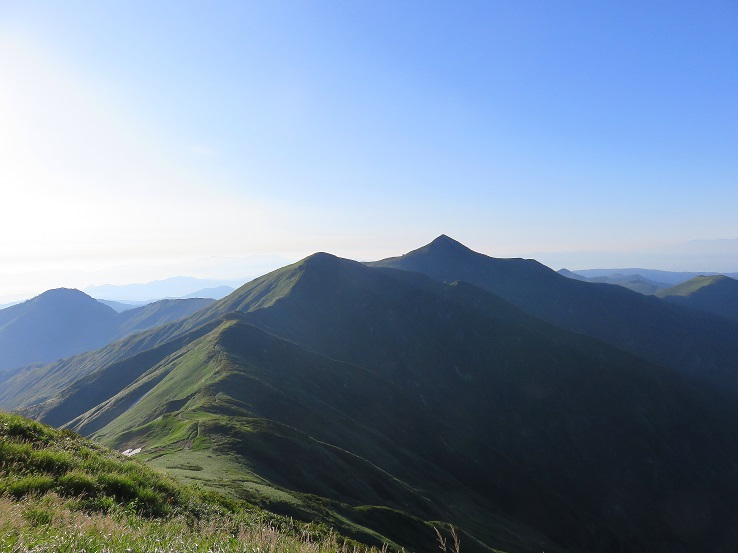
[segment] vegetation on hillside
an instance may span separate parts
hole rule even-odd
[[[433,527],[455,525],[466,552],[545,550],[550,553],[708,550],[728,553],[738,541],[738,481],[735,394],[711,387],[734,372],[727,360],[738,359],[735,324],[616,287],[571,281],[532,261],[488,259],[443,236],[430,245],[401,259],[400,266],[425,272],[367,265],[321,253],[257,279],[194,315],[74,358],[13,377],[0,392],[0,403],[9,394],[22,413],[57,426],[65,426],[119,450],[140,448],[140,459],[180,480],[282,516],[320,523],[364,544],[427,551],[437,547]],[[171,519],[182,515],[179,499],[162,488],[160,498],[136,504],[135,516]],[[571,330],[595,329],[613,342],[654,346],[657,359],[677,361],[660,366]],[[126,501],[96,475],[89,476],[104,500]],[[69,502],[66,480],[48,482],[48,491]],[[542,321],[553,313],[567,330]],[[701,358],[699,376],[684,368]],[[157,487],[142,485],[149,497]],[[69,464],[71,473],[84,468]]]
[[[343,538],[324,526],[299,523],[195,487],[185,486],[139,462],[88,441],[69,431],[60,431],[18,416],[0,413],[0,552],[76,552],[99,553],[116,551],[233,553],[240,552],[369,552],[377,550]]]
[[[738,280],[724,275],[697,276],[690,280],[659,292],[656,295],[671,303],[714,314],[738,322]]]

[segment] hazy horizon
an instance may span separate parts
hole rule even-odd
[[[37,293],[53,287],[148,281],[180,275],[208,278],[259,276],[244,260],[270,255],[292,262],[319,250],[362,261],[403,254],[445,233],[477,251],[496,257],[532,257],[555,269],[638,267],[668,270],[738,272],[738,185],[738,69],[730,62],[738,49],[738,6],[731,2],[659,4],[500,2],[288,2],[58,2],[34,0],[0,4],[0,179],[3,197],[0,225],[0,299]],[[206,259],[235,260],[216,267]]]
[[[76,288],[89,293],[88,289],[107,285],[120,286],[136,284],[146,284],[179,277],[190,277],[205,281],[213,281],[235,286],[299,260],[278,256],[263,255],[238,258],[214,256],[155,265],[141,265],[117,266],[96,270],[56,270],[35,271],[13,275],[2,274],[6,293],[0,294],[0,305],[28,299],[50,289],[59,288]],[[492,252],[479,252],[494,257],[519,257],[535,259],[554,270],[565,268],[574,271],[593,269],[641,269],[677,272],[738,273],[738,239],[733,240],[697,241],[671,245],[660,249],[625,252],[538,252],[508,256],[497,256]],[[424,244],[415,245],[407,250],[375,258],[350,258],[362,261],[374,261],[382,258],[399,256]],[[129,298],[138,301],[156,299],[147,297]],[[587,265],[588,260],[594,264]]]

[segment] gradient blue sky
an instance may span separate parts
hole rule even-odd
[[[445,232],[477,250],[494,256],[536,256],[557,269],[649,262],[643,255],[690,240],[738,239],[738,6],[735,2],[623,1],[474,2],[420,1],[287,1],[249,2],[0,0],[0,287],[9,295],[24,280],[69,274],[63,285],[99,284],[114,280],[115,267],[128,267],[125,281],[161,278],[172,268],[202,277],[233,277],[209,273],[201,261],[204,257],[237,258],[273,253],[294,260],[320,249],[360,260],[402,254]],[[649,268],[738,271],[738,266],[699,268],[657,257]]]

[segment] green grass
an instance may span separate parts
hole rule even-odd
[[[164,518],[147,518],[130,512],[122,507],[104,513],[80,508],[76,502],[49,492],[42,496],[28,496],[18,500],[0,496],[0,551],[7,553],[74,553],[82,551],[89,553],[125,552],[150,553],[282,553],[345,553],[379,551],[348,543],[333,533],[313,532],[309,526],[292,523],[279,526],[243,512],[230,514],[210,513],[194,519],[181,514]]]
[[[69,431],[60,431],[18,416],[0,413],[0,552],[73,552],[102,553],[115,551],[228,553],[233,552],[365,552],[378,551],[341,537],[323,525],[305,524],[261,510],[243,501],[233,500],[196,486],[188,486],[137,461],[92,443]],[[194,471],[198,465],[184,464],[180,470]]]
[[[70,431],[58,431],[14,415],[1,415],[0,423],[0,493],[19,499],[29,495],[53,492],[63,497],[81,497],[92,506],[102,508],[110,504],[110,500],[131,505],[137,513],[146,516],[162,516],[171,513],[175,506],[183,504],[189,499],[186,490],[171,479],[155,472],[134,460],[126,459],[113,452],[87,442]]]
[[[722,282],[729,277],[722,275],[711,275],[707,276],[703,275],[691,279],[685,282],[655,293],[657,297],[680,296],[688,297],[704,287],[713,285]]]

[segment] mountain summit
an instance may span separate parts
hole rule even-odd
[[[371,267],[386,267],[422,273],[440,282],[464,281],[495,294],[535,316],[561,327],[599,339],[652,361],[675,369],[691,378],[738,393],[738,377],[734,369],[738,364],[738,324],[721,317],[699,312],[614,285],[569,279],[534,260],[493,258],[473,251],[443,235],[429,244],[404,255],[370,263]]]
[[[468,251],[472,251],[470,248],[444,234],[441,234],[426,246],[429,250],[450,251],[457,250]]]

